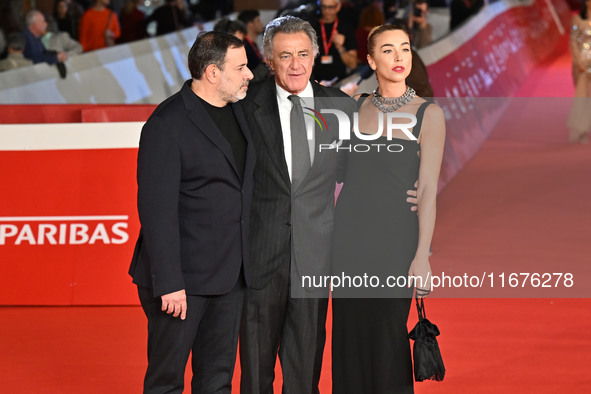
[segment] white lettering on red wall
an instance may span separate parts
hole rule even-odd
[[[100,216],[26,216],[0,217],[0,245],[66,245],[125,244],[129,240],[127,215],[104,215]]]

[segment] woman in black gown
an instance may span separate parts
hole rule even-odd
[[[445,137],[444,114],[439,107],[415,96],[414,91],[406,85],[405,80],[410,71],[412,59],[410,43],[407,27],[402,25],[382,25],[372,31],[368,39],[368,63],[375,70],[379,86],[370,97],[359,99],[358,135],[352,132],[351,152],[347,152],[346,169],[343,186],[337,202],[335,221],[333,275],[343,278],[351,277],[352,288],[341,287],[333,289],[333,394],[380,394],[413,392],[412,364],[407,324],[413,289],[407,287],[408,276],[421,276],[423,283],[415,282],[417,288],[429,289],[431,272],[429,261],[429,250],[435,223],[435,202]],[[410,118],[400,113],[415,115],[417,123],[405,133],[402,129],[393,129],[388,137],[388,112],[393,118],[392,123],[408,123]],[[406,190],[412,189],[417,178],[418,214],[411,211],[406,200]],[[374,276],[381,282],[367,280],[361,287],[354,287],[355,277],[363,278],[364,273],[368,279]],[[398,288],[389,287],[386,281],[388,277],[399,278]],[[364,134],[375,134],[377,139],[369,142]],[[366,152],[368,144],[372,149]]]

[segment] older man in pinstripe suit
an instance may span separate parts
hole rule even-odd
[[[253,394],[272,393],[276,358],[279,353],[283,374],[283,393],[317,394],[325,339],[325,325],[328,301],[328,289],[321,294],[312,294],[302,290],[299,279],[301,275],[329,273],[334,209],[334,192],[340,160],[335,150],[318,151],[319,144],[329,144],[338,139],[338,123],[327,116],[328,129],[320,132],[313,121],[304,123],[300,100],[309,100],[306,105],[340,107],[349,114],[355,109],[354,101],[339,90],[325,87],[310,81],[314,58],[318,52],[317,37],[309,23],[294,17],[282,17],[271,21],[265,29],[264,49],[267,62],[275,74],[273,78],[251,86],[243,105],[255,147],[257,159],[252,210],[251,243],[251,282],[246,295],[240,341],[242,377],[240,392]],[[313,138],[306,139],[306,133]]]

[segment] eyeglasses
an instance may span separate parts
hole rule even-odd
[[[320,7],[321,9],[330,10],[335,10],[337,7],[337,5],[321,5]]]

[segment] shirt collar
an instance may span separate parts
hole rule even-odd
[[[288,97],[292,94],[290,93],[281,87],[276,83],[275,82],[276,87],[277,97],[280,103],[285,101],[289,101]],[[304,90],[298,94],[299,97],[306,98],[310,98],[314,96],[313,93],[313,89],[311,84],[309,80]]]

